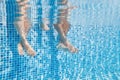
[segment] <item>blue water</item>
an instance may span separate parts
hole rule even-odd
[[[120,5],[120,1],[118,0],[70,0],[71,4],[78,7],[70,12],[69,21],[71,25],[71,28],[67,36],[70,42],[79,49],[79,53],[75,54],[56,49],[56,46],[58,42],[57,34],[53,27],[53,25],[56,21],[55,22],[56,7],[55,2],[58,0],[48,0],[44,1],[38,0],[30,0],[30,5],[32,6],[29,11],[29,16],[33,26],[28,35],[28,39],[30,44],[34,48],[37,53],[35,57],[32,57],[26,54],[23,56],[18,55],[17,46],[20,38],[13,24],[14,20],[17,15],[16,16],[17,8],[16,1],[14,0],[0,0],[0,80],[120,80]],[[41,16],[39,15],[42,15],[42,17],[47,17],[50,21],[49,28],[50,26],[50,31],[43,31],[38,24],[41,20]],[[39,6],[43,5],[43,9],[37,7]],[[46,10],[46,7],[50,7],[48,8]]]

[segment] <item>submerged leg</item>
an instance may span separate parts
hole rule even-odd
[[[57,48],[66,49],[69,51],[74,53],[78,51],[77,48],[76,48],[67,40],[66,35],[64,32],[64,31],[61,24],[55,24],[55,26],[54,24],[55,28],[60,36],[60,42],[57,47]]]
[[[19,35],[22,35],[20,34],[24,32],[20,30],[25,30],[21,28],[23,28],[20,21],[15,21],[14,26],[15,24],[16,30],[17,30]],[[19,55],[23,55],[24,53],[22,42],[21,39],[17,46],[18,51]]]
[[[19,41],[17,48],[18,46],[18,51],[20,55],[24,55],[23,45],[22,44],[22,40],[20,40],[20,43]],[[20,32],[20,35],[24,33],[25,39],[29,31],[30,27],[23,27],[25,28],[21,29],[22,31],[23,32],[19,31],[20,29],[17,30]],[[19,22],[21,23],[18,22],[16,26],[18,26],[22,28],[23,25],[20,25],[20,23],[23,24],[25,23]],[[25,26],[30,26],[27,22],[24,24],[28,24]]]
[[[43,30],[48,31],[49,29],[48,25],[49,23],[49,19],[48,21],[46,14],[49,12],[45,12],[47,11],[43,9],[44,7],[42,5],[42,0],[39,0],[41,4],[42,9],[41,7],[42,14],[41,12],[41,16],[40,20],[41,18],[40,25],[40,26]]]
[[[30,28],[30,24],[28,19],[27,16],[27,12],[26,11],[28,7],[28,4],[27,4],[29,0],[17,0],[19,7],[19,14],[23,15],[16,18],[18,18],[18,21],[15,21],[15,26],[19,34],[21,39],[19,43],[18,44],[18,50],[20,55],[23,55],[23,48],[25,48],[25,50],[26,50],[28,54],[33,55],[35,55],[35,52],[28,42],[26,38],[28,32]]]
[[[62,1],[58,1],[58,4],[62,5],[66,5],[68,1],[69,0],[60,0]]]
[[[23,55],[23,48],[25,48],[25,49],[29,55],[35,55],[35,52],[33,48],[31,47],[26,38],[28,32],[30,28],[31,27],[26,25],[28,24],[26,22],[24,23],[19,21],[16,23],[16,27],[21,39],[19,43],[18,44],[18,50],[20,55]]]
[[[24,52],[23,47],[21,42],[19,42],[17,46],[18,51],[19,55],[24,55]]]
[[[49,30],[48,23],[49,25],[49,21],[47,19],[43,19],[42,24],[41,22],[41,26],[43,30],[48,31]]]
[[[54,25],[55,28],[60,36],[60,42],[57,47],[59,48],[66,49],[69,51],[74,53],[78,51],[77,48],[74,47],[67,39],[67,37],[66,37],[69,30],[70,26],[69,22],[67,20],[69,8],[62,8],[64,9],[59,9],[58,12],[58,19],[57,17],[58,21],[57,24]],[[64,4],[67,5],[68,0],[62,0],[62,3],[60,4]]]
[[[48,25],[44,23],[42,23],[41,26],[43,30],[48,31],[49,29]]]

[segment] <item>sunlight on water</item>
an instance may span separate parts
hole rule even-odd
[[[120,78],[120,40],[120,0],[104,0],[100,1],[100,0],[95,1],[83,0],[73,0],[67,1],[71,4],[62,5],[58,2],[62,0],[26,0],[26,2],[22,1],[17,3],[15,0],[0,0],[0,80],[57,80],[119,80]],[[58,45],[59,39],[58,35],[59,35],[53,26],[54,24],[59,23],[61,24],[67,22],[67,25],[61,25],[65,27],[67,32],[68,30],[67,37],[71,44],[72,44],[79,49],[79,52],[74,54],[67,51],[57,49],[56,46]],[[33,57],[28,55],[26,50],[24,56],[20,56],[18,53],[17,46],[20,40],[19,31],[16,30],[16,25],[20,28],[30,25],[31,29],[28,33],[27,39],[32,48],[36,51],[36,56]],[[50,30],[44,31],[42,27],[44,22],[47,24]],[[67,29],[68,24],[70,24],[70,28],[69,26]],[[70,7],[70,9],[67,8]]]

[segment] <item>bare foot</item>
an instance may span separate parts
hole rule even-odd
[[[76,48],[67,41],[64,43],[62,43],[60,42],[57,47],[58,49],[62,49],[67,50],[73,53],[79,52],[78,51],[78,49]]]
[[[23,44],[26,50],[29,55],[34,56],[36,55],[36,53],[32,47],[31,47],[27,41],[25,42],[23,43],[25,44]]]
[[[19,55],[24,55],[24,52],[23,47],[21,43],[18,43],[17,48],[18,46],[18,51]]]
[[[48,25],[44,23],[43,22],[41,26],[43,30],[48,31],[49,29]]]

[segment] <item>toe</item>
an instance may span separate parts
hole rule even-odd
[[[27,53],[32,56],[35,56],[36,52],[32,49],[28,49],[30,50],[27,50]]]

